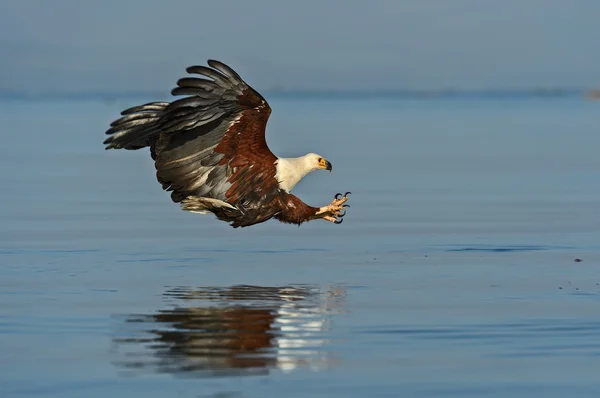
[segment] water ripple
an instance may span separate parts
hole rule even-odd
[[[422,327],[382,328],[370,328],[362,330],[358,333],[385,335],[394,335],[403,339],[420,340],[461,345],[489,347],[481,351],[487,356],[519,357],[548,356],[600,356],[600,321],[585,321],[557,319],[555,320],[541,320],[533,322],[512,323],[460,325],[451,327],[441,325]]]
[[[542,246],[526,245],[504,245],[500,246],[480,245],[472,245],[468,246],[458,247],[446,249],[447,252],[486,252],[490,253],[513,252],[538,251],[561,249],[565,249],[565,247]]]

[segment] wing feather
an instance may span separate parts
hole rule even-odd
[[[170,103],[164,102],[153,102],[129,108],[121,112],[121,117],[111,123],[110,127],[105,133],[110,136],[104,141],[107,149],[116,148],[137,149],[152,145],[155,136],[159,134],[158,123],[164,111]]]
[[[161,112],[157,126],[161,133],[155,145],[157,177],[166,189],[172,191],[172,199],[178,202],[189,196],[202,196],[233,203],[249,195],[255,195],[258,199],[273,195],[259,191],[273,189],[273,185],[265,184],[270,175],[274,181],[274,156],[266,144],[265,136],[266,124],[271,111],[267,101],[246,83],[232,68],[217,60],[208,60],[209,67],[197,65],[186,68],[187,72],[198,76],[188,76],[180,78],[171,95],[183,97],[172,102]],[[135,123],[137,117],[133,116],[128,122]],[[273,171],[262,169],[271,167]]]
[[[134,113],[152,111],[162,111],[170,103],[166,102],[151,102],[145,104],[128,108],[121,112],[121,115],[126,115]]]
[[[222,87],[226,86],[232,82],[228,78],[216,70],[203,66],[191,66],[186,69],[186,71],[191,74],[197,74],[205,76],[210,78],[214,80],[218,86]]]
[[[227,76],[231,79],[235,79],[236,80],[238,84],[243,82],[243,81],[239,74],[236,72],[231,68],[225,64],[219,61],[211,59],[210,58],[207,62],[209,66],[210,66],[222,73],[222,74]]]
[[[275,176],[275,157],[269,149],[264,136],[271,109],[266,100],[243,80],[240,75],[227,65],[217,60],[208,60],[208,66],[196,65],[186,68],[188,75],[179,78],[170,94],[180,97],[170,102],[151,102],[122,110],[120,118],[112,122],[106,134],[111,135],[105,141],[106,149],[114,148],[137,149],[150,146],[152,156],[155,161],[156,177],[165,190],[171,191],[172,201],[179,202],[190,196],[197,196],[229,203],[244,212],[246,219],[236,223],[241,224],[254,223],[274,215],[264,213],[267,206],[280,191]]]

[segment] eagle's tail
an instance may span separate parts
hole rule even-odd
[[[193,196],[189,196],[182,200],[181,205],[182,210],[183,210],[195,213],[206,214],[212,213],[219,219],[228,222],[235,222],[236,219],[242,215],[242,212],[236,207],[226,202],[217,199],[204,197]]]
[[[110,136],[104,142],[106,149],[118,149],[122,148],[131,150],[143,148],[151,145],[155,137],[161,132],[158,128],[158,121],[161,115],[169,104],[168,102],[153,102],[129,108],[121,112],[122,117],[112,122],[110,127],[105,133]]]
[[[204,197],[193,196],[189,196],[182,200],[181,205],[182,210],[203,214],[210,213],[215,213],[219,209],[227,209],[227,211],[232,211],[239,214],[239,209],[224,201],[212,198]]]

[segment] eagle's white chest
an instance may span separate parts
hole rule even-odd
[[[310,172],[314,170],[314,167],[310,166],[303,156],[299,158],[278,158],[275,163],[276,169],[276,178],[281,189],[289,193],[295,187],[298,182]]]

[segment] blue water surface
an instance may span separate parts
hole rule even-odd
[[[269,222],[237,231],[210,216],[185,213],[160,189],[148,151],[103,151],[104,130],[123,108],[152,99],[2,101],[3,141],[0,151],[0,397],[509,397],[600,397],[600,104],[579,98],[474,98],[452,99],[272,97],[267,139],[272,150],[281,157],[317,152],[333,163],[333,173],[313,172],[294,191],[310,205],[326,205],[337,192],[352,191],[348,213],[342,226],[317,221],[298,227]]]

